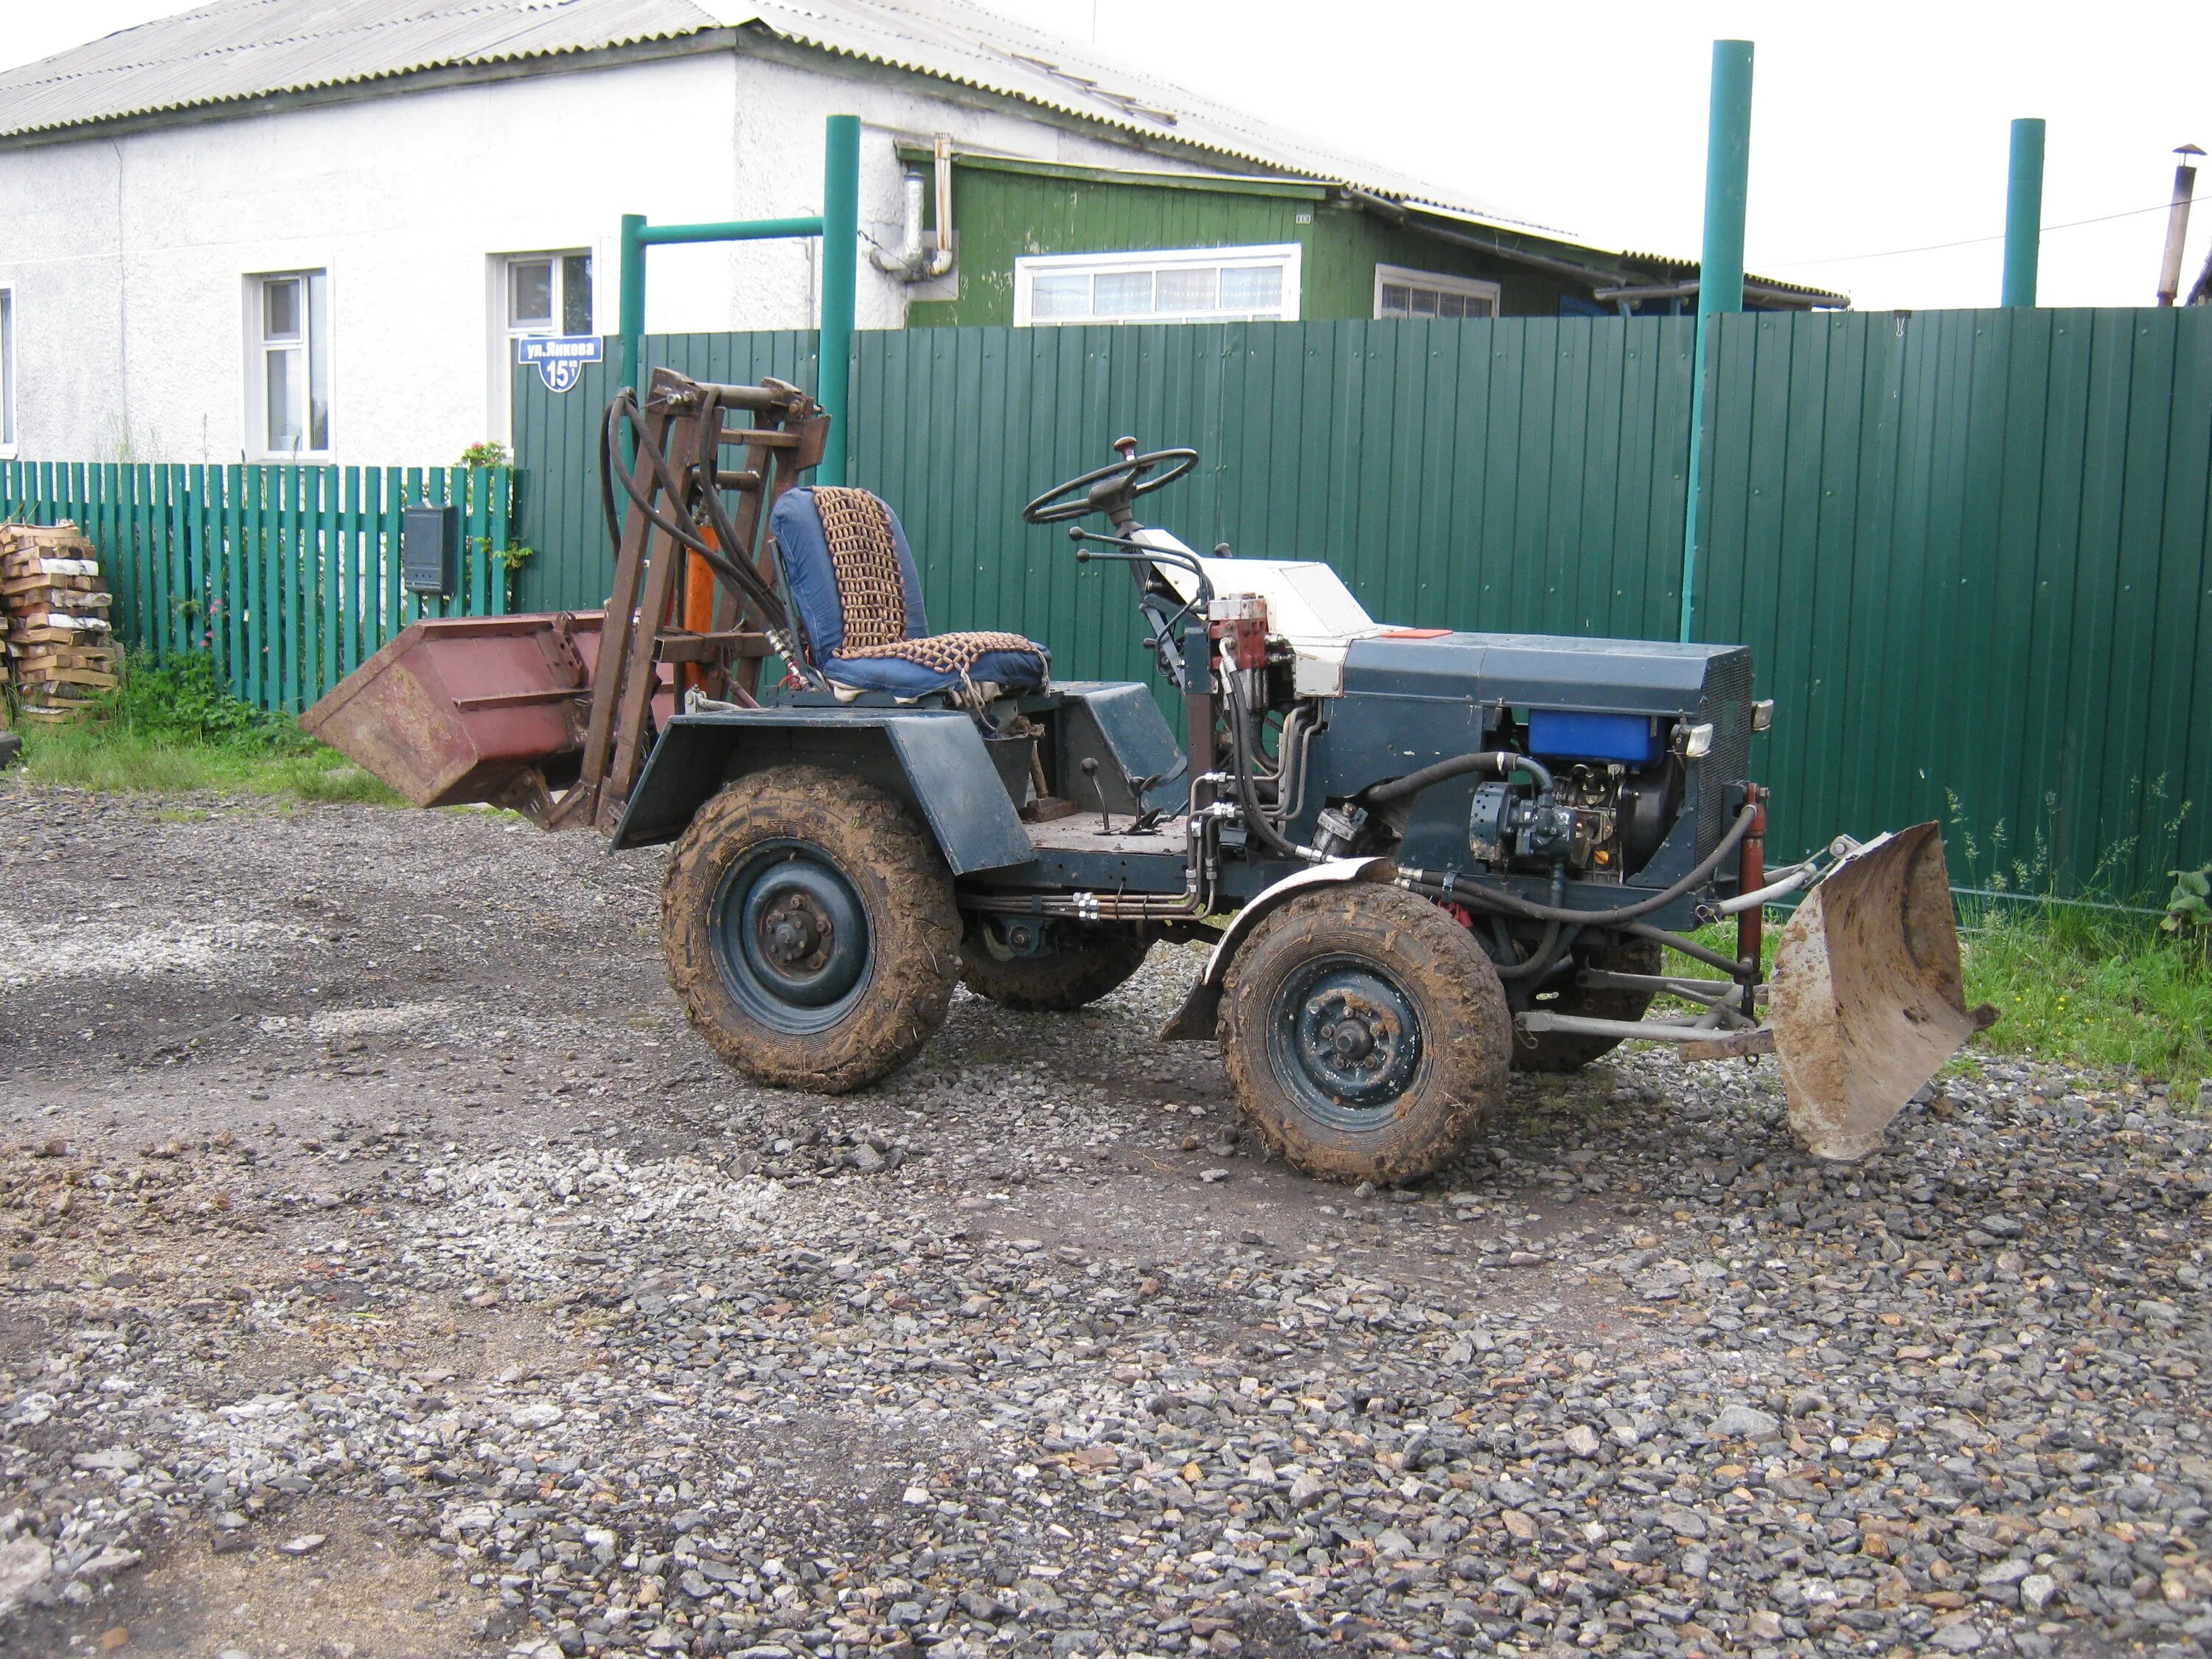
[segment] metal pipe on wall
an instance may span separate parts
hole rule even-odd
[[[2173,306],[2180,289],[2182,267],[2195,180],[2194,157],[2205,153],[2191,143],[2178,148],[2175,153],[2181,158],[2175,170],[2167,233],[2155,303],[2161,307]]]
[[[2034,307],[2037,303],[2039,252],[2039,230],[2045,155],[2045,123],[2039,118],[2021,118],[2011,123],[2001,299],[2003,307]]]
[[[830,420],[822,461],[815,471],[817,483],[842,486],[847,480],[851,343],[854,324],[857,274],[860,117],[850,113],[829,116],[826,125],[823,224],[822,307],[817,362],[817,400]]]
[[[623,215],[621,222],[619,328],[621,333],[623,384],[635,389],[640,383],[645,320],[646,249],[651,246],[763,240],[822,238],[823,248],[817,398],[832,421],[816,482],[833,485],[844,483],[848,451],[851,345],[856,304],[860,119],[855,115],[832,115],[825,122],[823,212],[820,216],[653,226],[641,215]],[[842,372],[826,372],[833,363]]]
[[[1754,44],[1743,40],[1713,42],[1704,232],[1700,268],[1681,579],[1680,640],[1689,642],[1694,625],[1696,559],[1702,463],[1702,430],[1706,398],[1708,348],[1712,315],[1743,309],[1743,265]]]

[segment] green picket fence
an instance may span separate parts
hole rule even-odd
[[[297,713],[410,623],[423,617],[504,613],[509,607],[507,574],[498,552],[508,547],[514,475],[506,468],[179,465],[12,461],[0,464],[0,518],[44,524],[75,520],[94,544],[115,599],[116,630],[126,647],[158,663],[190,651],[212,653],[234,695],[264,709]],[[462,507],[463,544],[458,586],[449,598],[403,591],[400,545],[404,508],[422,503]]]

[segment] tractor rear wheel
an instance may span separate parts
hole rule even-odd
[[[1321,889],[1290,900],[1260,922],[1231,963],[1221,1012],[1221,1042],[1230,1078],[1245,1114],[1262,1137],[1301,1172],[1326,1178],[1399,1184],[1431,1173],[1466,1147],[1486,1110],[1505,1097],[1512,1034],[1505,998],[1492,962],[1465,929],[1436,905],[1394,888],[1363,884]]]
[[[908,1061],[944,1021],[958,969],[959,921],[951,875],[933,843],[902,804],[876,787],[816,767],[790,767],[751,775],[727,787],[702,809],[677,846],[663,883],[663,939],[672,981],[692,1024],[732,1067],[763,1085],[834,1095],[866,1085]]]
[[[1560,1073],[1578,1071],[1617,1047],[1623,1038],[1555,1031],[1535,1034],[1516,1032],[1512,1051],[1513,1069],[1534,1073]],[[1631,989],[1584,988],[1570,981],[1558,990],[1540,990],[1532,998],[1532,1006],[1553,1013],[1624,1021],[1641,1020],[1657,993]],[[1654,940],[1627,938],[1603,946],[1582,957],[1582,964],[1594,969],[1643,975],[1658,975],[1662,967],[1662,947]]]
[[[1001,957],[994,951],[986,921],[972,915],[959,947],[963,982],[975,994],[1015,1010],[1065,1012],[1083,1007],[1111,992],[1133,976],[1147,957],[1151,941],[1133,927],[1060,921],[1049,924],[1046,949],[1035,954]]]

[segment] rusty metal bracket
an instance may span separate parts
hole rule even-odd
[[[613,672],[596,675],[574,807],[564,798],[558,814],[564,822],[583,817],[611,832],[636,781],[655,726],[656,702],[665,702],[665,716],[686,693],[750,706],[780,617],[768,613],[776,580],[774,554],[762,532],[774,501],[822,457],[829,425],[818,405],[798,387],[773,380],[754,387],[697,382],[665,368],[654,370],[647,397],[632,418],[641,487],[623,518],[599,664]],[[733,446],[746,450],[742,467],[725,467],[721,452]],[[749,425],[725,422],[733,410],[750,415]],[[737,495],[734,509],[721,500],[726,490]]]

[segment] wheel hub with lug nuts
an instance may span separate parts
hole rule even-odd
[[[871,952],[868,920],[855,885],[821,850],[805,842],[780,840],[762,846],[732,865],[720,884],[714,910],[714,946],[725,982],[752,1016],[778,1030],[808,1031],[834,1022],[851,998],[859,995],[867,978]]]
[[[1273,999],[1273,1042],[1279,1076],[1307,1110],[1344,1128],[1355,1127],[1376,1115],[1389,1113],[1419,1070],[1424,1038],[1419,1012],[1404,988],[1375,963],[1332,955],[1306,963],[1286,977]]]
[[[787,973],[817,972],[827,961],[836,922],[808,893],[792,890],[766,908],[762,915],[763,948],[768,957]]]

